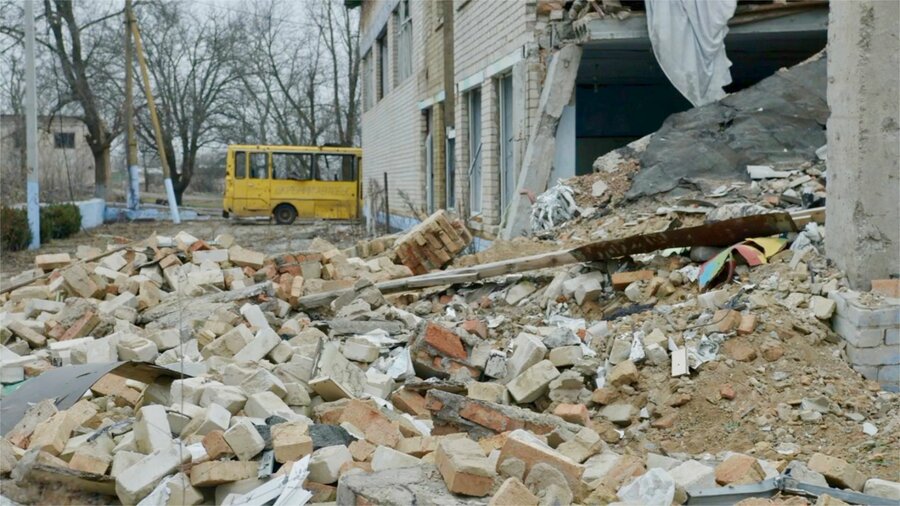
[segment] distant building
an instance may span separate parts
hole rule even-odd
[[[415,223],[416,216],[444,207],[460,213],[477,235],[490,240],[496,236],[515,189],[530,133],[536,124],[548,59],[563,39],[583,46],[573,99],[565,109],[556,132],[556,148],[550,185],[557,179],[591,172],[595,158],[657,130],[668,115],[692,107],[670,83],[655,59],[649,39],[644,0],[610,2],[611,12],[598,12],[600,2],[580,2],[583,8],[573,21],[564,10],[571,3],[559,0],[459,0],[437,1],[384,0],[344,0],[350,8],[360,7],[360,45],[363,104],[361,132],[367,192],[370,180],[379,181],[388,173],[391,225],[405,227]],[[726,41],[733,82],[725,91],[732,92],[758,82],[783,67],[793,65],[826,47],[828,7],[820,2],[773,3],[740,1]]]
[[[38,117],[38,129],[39,135],[38,148],[41,194],[68,197],[70,188],[74,194],[82,194],[94,185],[94,159],[87,140],[88,128],[79,118],[70,116]],[[26,156],[25,117],[20,115],[0,115],[0,176],[2,180],[3,194],[5,198],[22,198],[24,194],[26,175]]]

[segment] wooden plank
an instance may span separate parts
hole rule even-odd
[[[503,275],[580,262],[608,259],[638,253],[647,253],[661,249],[704,245],[717,246],[728,246],[744,240],[749,237],[762,237],[787,232],[793,232],[798,229],[788,213],[773,213],[739,218],[698,226],[604,241],[593,242],[574,248],[445,271],[378,283],[374,285],[384,294],[407,290],[412,286],[420,287],[437,286],[459,282],[470,282]],[[326,304],[349,290],[340,290],[304,296],[298,302],[300,307],[313,308]],[[466,281],[448,281],[461,278]]]

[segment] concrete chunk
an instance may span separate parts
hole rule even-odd
[[[532,402],[537,399],[546,392],[549,385],[552,380],[559,376],[560,372],[556,368],[550,360],[544,360],[532,366],[508,383],[507,388],[514,399],[519,403],[525,403]]]

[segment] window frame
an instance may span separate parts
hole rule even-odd
[[[66,131],[58,131],[54,133],[54,149],[75,149],[75,133]]]

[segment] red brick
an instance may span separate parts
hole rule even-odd
[[[391,397],[391,401],[395,407],[404,412],[417,417],[430,417],[430,412],[426,406],[425,397],[416,392],[402,388],[394,392]]]
[[[503,432],[517,429],[524,428],[524,423],[519,420],[515,420],[494,409],[476,402],[467,402],[466,405],[459,410],[459,415],[463,418],[488,428],[496,432]]]
[[[752,334],[755,330],[757,323],[757,316],[753,314],[746,314],[741,316],[740,323],[737,330],[737,335],[747,335]]]
[[[575,404],[561,403],[555,408],[554,413],[557,416],[569,422],[587,426],[590,422],[590,417],[586,405],[582,404]]]
[[[469,357],[459,337],[451,331],[441,326],[434,323],[428,323],[425,329],[424,341],[429,345],[444,355],[464,360]]]
[[[478,336],[483,339],[487,339],[488,335],[488,329],[486,324],[483,320],[473,319],[463,321],[462,328],[471,334],[474,334]]]
[[[880,279],[876,280],[872,280],[871,283],[872,287],[871,291],[887,297],[900,298],[900,279]]]
[[[89,310],[63,333],[59,338],[60,341],[63,341],[87,336],[95,327],[99,324],[100,320],[93,310]]]
[[[725,384],[720,387],[719,392],[721,398],[729,400],[733,400],[736,396],[736,392],[730,384]]]

